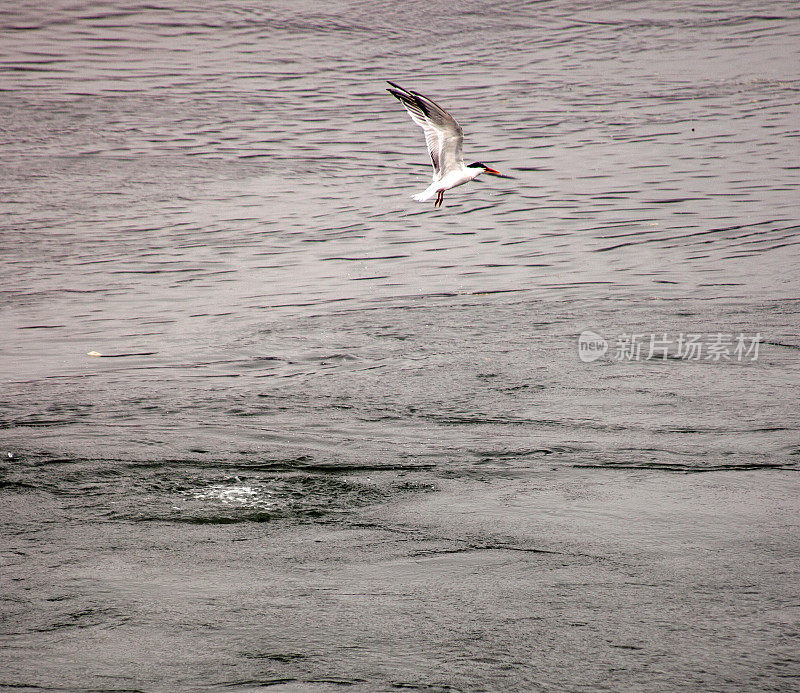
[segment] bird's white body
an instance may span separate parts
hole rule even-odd
[[[444,192],[473,180],[483,172],[503,177],[498,171],[477,162],[466,166],[462,154],[463,130],[452,116],[430,99],[416,92],[409,91],[389,81],[393,88],[388,91],[403,104],[413,121],[423,129],[427,147],[433,166],[433,181],[427,189],[413,196],[415,201],[427,201],[436,196],[436,206],[442,205]]]
[[[435,175],[432,184],[422,192],[414,195],[412,199],[422,202],[430,200],[440,191],[448,190],[464,184],[473,180],[484,171],[478,169],[465,167],[462,160],[460,169],[451,170],[442,177],[438,179]]]

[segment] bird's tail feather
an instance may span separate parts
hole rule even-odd
[[[421,202],[427,201],[434,197],[436,190],[429,188],[424,191],[420,193],[413,195],[413,199],[416,201]]]

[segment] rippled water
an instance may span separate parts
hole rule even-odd
[[[228,523],[330,523],[363,509],[434,488],[439,481],[583,467],[691,471],[798,468],[799,455],[800,171],[800,15],[794,3],[441,3],[236,3],[202,5],[20,2],[0,10],[1,299],[0,402],[4,510],[11,535],[46,544],[66,526],[160,522],[175,527]],[[449,192],[441,210],[409,199],[430,182],[421,133],[385,89],[386,78],[429,95],[449,109],[464,126],[466,159],[484,161],[515,177],[485,180]],[[624,333],[759,333],[763,340],[757,362],[578,360],[576,338],[586,329],[611,337]]]

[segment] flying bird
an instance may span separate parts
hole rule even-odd
[[[462,153],[463,130],[452,116],[430,99],[416,92],[405,89],[392,82],[388,82],[392,88],[386,90],[404,105],[414,123],[420,126],[424,131],[427,148],[433,164],[433,181],[427,189],[413,196],[415,201],[426,201],[436,196],[435,206],[442,206],[444,192],[473,180],[483,173],[501,177],[509,177],[480,162],[476,162],[465,165]]]

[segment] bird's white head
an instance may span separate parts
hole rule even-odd
[[[473,179],[479,175],[485,173],[496,176],[501,177],[507,177],[495,169],[491,168],[480,162],[473,162],[466,167],[469,172],[474,174]]]

